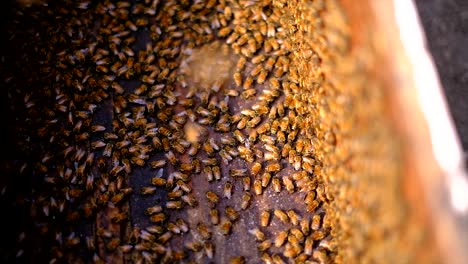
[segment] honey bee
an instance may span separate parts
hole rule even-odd
[[[294,228],[290,230],[290,233],[294,236],[296,237],[300,244],[301,243],[304,241],[304,234],[301,232],[302,231],[296,228]]]
[[[294,183],[293,182],[289,176],[285,176],[281,179],[283,180],[283,184],[288,192],[291,193],[293,193],[295,189]]]
[[[261,212],[260,217],[260,225],[263,227],[267,227],[269,225],[270,221],[270,212],[265,210]]]
[[[273,177],[272,182],[273,190],[277,193],[281,192],[281,185],[280,181],[278,177]]]
[[[263,66],[264,65],[258,64],[251,70],[250,75],[250,76],[255,77],[262,71],[263,67]]]
[[[248,89],[242,92],[242,96],[244,99],[248,99],[256,95],[256,89],[252,88],[250,89]],[[239,127],[238,129],[240,129]]]
[[[289,223],[290,220],[287,214],[281,210],[277,209],[274,210],[274,215],[281,221],[284,223]]]
[[[238,87],[242,86],[242,77],[240,72],[235,72],[233,76],[233,78],[237,86],[240,86]]]
[[[189,231],[189,228],[187,224],[183,219],[179,218],[176,221],[177,226],[179,227],[181,232],[186,233]]]
[[[246,262],[245,257],[243,256],[235,256],[237,257],[233,257],[229,260],[229,264],[245,264]]]
[[[215,204],[218,203],[219,199],[218,195],[215,193],[211,191],[207,191],[209,192],[206,192],[206,197],[208,200],[210,202]]]
[[[211,209],[209,214],[210,216],[210,220],[213,225],[217,225],[219,222],[219,211],[216,209]]]
[[[154,215],[154,214],[162,212],[162,207],[159,205],[155,205],[155,206],[147,208],[145,211],[146,214],[152,216],[150,215]]]
[[[268,164],[265,168],[265,169],[267,172],[271,172],[275,173],[280,171],[281,170],[281,166],[280,163],[272,163]]]
[[[261,195],[263,191],[262,183],[261,180],[257,179],[254,182],[254,190],[256,195]]]
[[[163,213],[157,213],[159,214],[155,214],[150,217],[150,221],[154,223],[158,223],[162,222],[166,220],[166,215]]]
[[[220,224],[220,233],[224,235],[228,235],[231,231],[232,227],[232,222],[226,219],[223,219]]]
[[[265,81],[268,75],[268,71],[267,71],[263,69],[259,74],[257,78],[257,83],[259,84],[263,84]]]
[[[230,169],[230,176],[233,177],[244,177],[246,173],[246,170],[244,169]]]
[[[246,176],[248,177],[243,177],[243,187],[244,191],[250,191],[251,181],[250,177]]]
[[[182,197],[184,193],[182,190],[178,189],[172,191],[167,193],[167,197],[170,199],[176,199]],[[167,182],[166,185],[167,187]]]
[[[260,242],[265,240],[265,235],[260,229],[256,228],[248,230],[249,233],[253,235],[256,239],[256,240]]]
[[[254,162],[254,156],[251,150],[248,148],[244,146],[239,146],[238,149],[240,157],[244,159],[245,161],[250,162]]]
[[[312,220],[311,229],[315,231],[320,229],[321,221],[321,216],[318,214],[317,214],[313,216]]]
[[[166,208],[171,209],[182,209],[183,206],[182,201],[178,200],[180,201],[167,201],[166,204]]]
[[[258,245],[258,249],[259,251],[263,252],[269,249],[270,248],[272,243],[271,240],[265,240]]]
[[[222,179],[221,178],[221,171],[219,166],[213,166],[212,169],[213,174],[215,179],[218,180]]]
[[[223,192],[225,198],[229,199],[233,196],[232,195],[233,186],[231,182],[227,181],[224,185]]]
[[[184,195],[181,197],[182,201],[183,201],[187,204],[192,207],[196,207],[198,205],[198,201],[191,195],[190,195],[186,194],[188,195]]]
[[[258,135],[256,130],[252,129],[249,133],[249,137],[248,138],[250,143],[253,143],[251,144],[255,143],[256,140]]]
[[[307,212],[313,212],[318,208],[319,204],[320,203],[316,200],[315,200],[311,203],[306,205],[308,206],[306,208]]]
[[[311,235],[311,236],[314,241],[318,241],[321,240],[325,237],[325,233],[323,231],[317,230],[318,231],[314,231]]]
[[[251,89],[253,82],[253,78],[250,76],[246,77],[246,78],[243,84],[243,89],[246,90]]]
[[[288,236],[288,232],[286,231],[280,231],[276,236],[274,242],[275,247],[279,248],[280,247],[285,243]]]
[[[301,230],[304,235],[308,235],[310,231],[310,220],[307,218],[303,218],[300,222],[300,224]]]
[[[151,162],[150,163],[151,168],[156,169],[164,167],[166,164],[166,160],[155,160]]]
[[[139,192],[143,195],[150,195],[155,193],[157,189],[158,188],[150,186],[148,187],[142,187],[141,192]]]
[[[167,243],[173,235],[172,234],[170,231],[168,231],[164,233],[158,237],[158,241],[163,244]]]
[[[176,166],[177,165],[179,161],[176,157],[172,151],[168,151],[165,155],[166,157],[173,166]]]
[[[212,233],[207,226],[203,223],[199,223],[198,225],[197,223],[197,230],[200,235],[204,240],[208,240],[211,239]]]
[[[225,209],[225,213],[229,220],[232,221],[236,221],[239,217],[239,216],[238,212],[234,210],[235,209],[229,206],[228,205]]]
[[[212,171],[212,168],[209,166],[205,166],[204,169],[204,173],[207,180],[209,182],[213,181],[214,179]]]
[[[239,34],[236,32],[232,32],[226,40],[227,45],[228,44],[232,44],[239,38]]]
[[[236,70],[239,72],[243,70],[244,70],[245,66],[247,61],[245,57],[240,57],[238,61],[236,66]]]
[[[244,210],[246,210],[249,206],[251,202],[252,196],[250,193],[246,192],[244,192],[243,196],[242,194],[241,208]]]
[[[239,130],[235,130],[233,133],[235,138],[241,143],[244,144],[245,142],[245,138],[243,134]]]

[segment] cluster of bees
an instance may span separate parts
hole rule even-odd
[[[326,167],[327,153],[333,153],[340,127],[326,113],[337,110],[324,98],[335,89],[326,83],[321,65],[326,49],[322,14],[328,12],[325,1],[253,1],[249,0],[167,1],[59,1],[17,9],[9,26],[10,42],[15,44],[15,54],[5,57],[10,66],[4,81],[15,117],[15,135],[16,153],[12,159],[13,175],[30,183],[20,187],[5,187],[2,192],[23,203],[19,215],[27,219],[16,235],[10,259],[43,259],[53,263],[65,261],[75,262],[196,263],[289,263],[327,263],[340,261],[339,214],[329,211],[346,210],[336,197],[341,189],[329,189],[330,183],[338,181],[323,174],[340,176],[341,172],[331,173],[337,166]]]

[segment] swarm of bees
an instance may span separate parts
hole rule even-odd
[[[324,14],[336,12],[334,1],[239,0],[177,1],[70,1],[66,0],[29,7],[18,7],[8,26],[10,42],[16,45],[13,54],[4,56],[2,61],[11,67],[5,71],[4,81],[11,111],[15,114],[15,150],[11,159],[11,174],[28,183],[20,185],[4,185],[2,195],[21,204],[18,215],[24,219],[5,258],[30,261],[40,259],[48,262],[145,263],[350,263],[357,258],[375,260],[386,252],[373,251],[367,256],[361,249],[371,237],[369,226],[355,235],[347,228],[367,217],[366,205],[356,192],[363,192],[379,201],[385,194],[368,194],[365,185],[354,191],[350,184],[361,174],[364,182],[382,170],[353,164],[353,155],[368,153],[380,155],[382,167],[388,168],[386,181],[398,172],[398,164],[390,156],[398,154],[394,147],[371,149],[365,141],[377,137],[377,144],[391,138],[390,133],[382,132],[388,126],[379,116],[382,111],[378,103],[366,105],[373,111],[359,109],[351,102],[357,90],[347,91],[333,86],[324,74],[321,62],[346,51],[346,29],[332,28],[334,33],[341,32],[339,41],[329,41]],[[377,128],[368,136],[360,124],[349,125],[358,118],[362,110]],[[400,223],[402,216],[382,213],[375,217],[389,218],[387,228]],[[384,207],[397,199],[393,196],[380,203]],[[381,95],[374,92],[368,96],[379,102]],[[344,137],[355,139],[356,144],[346,143]],[[367,88],[352,82],[351,87]],[[353,246],[362,251],[350,251]],[[362,210],[353,212],[360,205]]]

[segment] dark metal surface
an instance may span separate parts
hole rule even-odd
[[[416,0],[418,10],[426,35],[427,43],[434,59],[446,96],[449,106],[465,151],[468,149],[468,53],[467,49],[468,45],[468,2],[463,0]]]

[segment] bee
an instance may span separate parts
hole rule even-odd
[[[245,191],[242,197],[241,206],[241,208],[244,210],[246,210],[249,206],[251,202],[252,196],[250,193],[246,192]]]
[[[251,70],[250,75],[250,76],[255,77],[262,71],[263,67],[263,65],[262,64],[258,64]]]
[[[259,135],[263,135],[268,131],[270,130],[270,123],[266,122],[264,123],[257,128],[257,132]]]
[[[158,241],[163,244],[167,243],[172,237],[172,232],[168,231],[164,233],[158,237]]]
[[[218,36],[220,37],[224,37],[228,36],[231,32],[232,31],[231,27],[225,27],[221,29],[218,32]]]
[[[223,219],[220,224],[220,233],[224,235],[228,235],[231,231],[232,227],[232,222],[230,220],[224,219]]]
[[[204,169],[204,173],[207,180],[209,182],[213,181],[214,177],[213,178],[212,168],[209,166],[205,166]]]
[[[251,175],[254,176],[258,175],[262,168],[262,166],[260,162],[256,162],[252,165],[251,170]]]
[[[294,184],[290,177],[289,176],[285,176],[281,179],[283,180],[283,184],[288,192],[291,193],[293,193],[295,188]]]
[[[209,213],[210,217],[210,220],[213,225],[217,225],[219,222],[219,211],[216,209],[211,209]]]
[[[313,212],[318,208],[319,204],[320,203],[316,200],[315,200],[311,203],[306,205],[308,206],[306,208],[307,212]]]
[[[237,129],[241,130],[245,128],[247,123],[248,119],[247,117],[243,117],[238,123],[237,125]],[[244,95],[244,92],[243,93]]]
[[[94,149],[98,149],[102,148],[106,146],[106,143],[105,143],[101,141],[93,141],[95,142],[91,142],[91,148]]]
[[[214,245],[212,243],[206,242],[205,242],[204,247],[206,256],[210,259],[214,258],[213,257],[214,251]]]
[[[166,208],[171,209],[182,209],[183,206],[182,201],[178,200],[180,201],[167,201],[166,204]]]
[[[283,255],[288,258],[295,258],[302,250],[300,246],[298,245],[286,244],[285,248],[283,252]]]
[[[246,262],[245,257],[243,256],[235,256],[237,257],[233,257],[229,260],[229,264],[245,264]]]
[[[246,77],[246,78],[243,84],[243,89],[246,90],[250,89],[252,86],[253,82],[253,78],[250,76]]]
[[[243,187],[244,191],[250,191],[251,181],[250,177],[246,176],[248,177],[243,177]]]
[[[166,160],[153,160],[155,161],[151,161],[150,164],[151,168],[156,169],[164,167],[166,164]]]
[[[201,237],[205,240],[207,240],[211,239],[212,233],[207,226],[203,223],[198,223],[197,226],[197,230]]]
[[[166,215],[163,213],[157,213],[159,214],[155,214],[150,217],[150,221],[154,223],[158,223],[163,222],[166,220]]]
[[[175,234],[180,234],[181,232],[180,228],[177,224],[173,223],[168,223],[167,226],[167,230],[168,230]]]
[[[215,179],[218,180],[222,179],[221,178],[221,171],[219,166],[213,166],[212,169],[213,174]]]
[[[279,248],[280,247],[285,243],[288,236],[288,231],[280,231],[276,236],[274,242],[275,247]]]
[[[246,170],[244,169],[232,169],[231,167],[230,172],[230,176],[233,177],[244,177],[246,173]]]
[[[200,242],[196,241],[188,241],[186,242],[185,242],[184,246],[188,249],[194,252],[198,252],[202,250],[203,248],[203,246]]]
[[[251,150],[248,148],[244,146],[239,146],[238,149],[240,157],[244,159],[245,161],[250,162],[254,162],[254,156]]]
[[[317,230],[319,231],[314,231],[311,235],[311,236],[314,241],[318,241],[323,239],[325,237],[325,233],[323,231]]]
[[[284,223],[289,223],[290,220],[287,214],[281,210],[277,209],[274,210],[274,215],[281,221]]]
[[[271,247],[272,241],[270,240],[265,240],[258,245],[258,250],[262,252],[266,251],[267,250]]]
[[[210,202],[215,204],[218,203],[219,199],[218,195],[215,193],[211,191],[207,191],[209,192],[206,192],[206,197],[208,200]]]
[[[296,237],[300,244],[301,243],[304,241],[304,234],[301,232],[302,231],[296,228],[294,228],[290,230],[290,233],[294,236]]]
[[[305,198],[304,199],[305,204],[308,205],[313,203],[315,199],[315,192],[312,191],[307,193]]]
[[[311,256],[312,255],[313,247],[313,242],[314,242],[311,236],[309,236],[305,239],[304,248],[304,254],[309,255],[307,256]]]
[[[232,32],[226,40],[227,45],[228,44],[232,44],[239,38],[239,34],[236,32]]]
[[[240,87],[242,84],[242,77],[240,72],[235,72],[233,76],[234,82],[235,80],[236,85]]]
[[[243,70],[244,70],[245,66],[247,61],[245,57],[240,57],[238,61],[236,66],[236,70],[239,72]]]
[[[281,185],[280,181],[278,177],[273,177],[272,182],[273,190],[277,193],[281,192]]]
[[[304,235],[308,235],[310,231],[310,220],[307,218],[303,218],[300,222],[300,224],[301,230]]]
[[[192,207],[196,207],[198,205],[198,201],[191,195],[190,195],[186,194],[188,195],[183,195],[181,198],[184,202]]]
[[[261,212],[260,217],[260,225],[263,227],[267,227],[269,225],[270,221],[270,212],[265,210]]]
[[[265,170],[268,172],[279,172],[281,170],[281,166],[280,163],[271,163],[269,164],[265,167]]]
[[[318,214],[317,214],[313,216],[311,226],[312,230],[316,231],[316,230],[320,229],[321,221],[321,216]]]
[[[162,212],[162,207],[159,205],[155,205],[155,206],[147,208],[145,211],[146,214],[152,216],[150,215],[154,215],[154,214]]]
[[[256,195],[261,195],[263,192],[262,184],[261,180],[257,179],[254,182],[254,190]]]
[[[245,142],[245,138],[243,134],[238,130],[236,130],[233,132],[235,137],[240,143],[244,144]]]
[[[165,154],[166,157],[173,166],[176,166],[177,165],[179,161],[176,157],[172,151],[170,151]]]
[[[182,231],[180,232],[187,233],[189,230],[189,228],[187,224],[183,219],[179,218],[176,221],[176,223],[180,229]]]
[[[247,128],[254,128],[261,122],[261,118],[260,116],[256,116],[256,117],[250,120],[247,125]]]
[[[176,199],[182,197],[184,193],[181,189],[177,189],[167,193],[167,197],[170,199]],[[167,184],[166,185],[167,187]]]
[[[253,235],[256,239],[256,240],[260,242],[265,240],[265,235],[260,229],[256,228],[248,230],[249,233]]]
[[[239,215],[237,211],[235,211],[235,209],[229,206],[228,205],[225,209],[225,213],[229,220],[232,221],[236,221],[239,217]]]
[[[191,187],[184,182],[185,181],[179,180],[176,183],[176,185],[186,193],[190,193],[192,191]]]
[[[224,185],[223,192],[225,198],[229,199],[233,196],[232,195],[233,186],[231,182],[227,181]]]
[[[143,195],[150,195],[155,193],[157,189],[158,188],[150,186],[148,187],[142,187],[141,192],[139,192]]]
[[[265,81],[268,75],[268,71],[267,71],[263,69],[259,74],[257,78],[257,83],[259,84],[263,84]]]
[[[249,137],[248,138],[250,143],[254,144],[256,140],[258,135],[256,130],[252,129],[249,133]]]
[[[246,89],[246,90],[242,92],[242,96],[244,99],[248,99],[256,95],[256,89],[252,88],[250,89]],[[238,127],[238,129],[242,129],[240,128]]]

